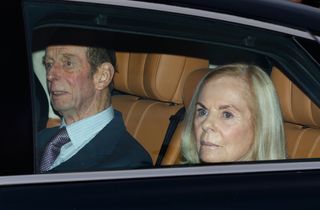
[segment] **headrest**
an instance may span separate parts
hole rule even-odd
[[[280,101],[281,108],[283,115],[284,121],[309,127],[320,127],[320,110],[304,93],[283,74],[280,70],[275,67],[273,67],[271,75],[272,80],[277,91],[278,96]]]
[[[183,102],[185,107],[187,108],[191,102],[193,95],[194,94],[198,84],[203,77],[208,73],[209,69],[207,68],[203,69],[199,69],[190,73],[186,79],[184,84],[183,95]]]
[[[114,80],[114,86],[117,90],[134,95],[155,100],[180,104],[182,103],[182,90],[185,79],[190,72],[200,68],[207,68],[209,64],[208,60],[182,56],[159,54],[138,53],[118,52],[116,54],[117,65]]]

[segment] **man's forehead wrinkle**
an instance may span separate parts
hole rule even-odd
[[[81,57],[83,53],[82,53],[80,49],[73,49],[71,50],[64,47],[60,47],[58,48],[54,48],[52,49],[48,48],[48,50],[45,55],[45,58],[49,59],[53,59],[70,58],[74,58]]]

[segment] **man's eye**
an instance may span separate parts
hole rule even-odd
[[[228,119],[233,118],[233,116],[234,116],[231,112],[225,111],[223,113],[222,112],[223,118]]]
[[[52,68],[53,64],[48,62],[45,62],[44,65],[46,70],[50,70]]]
[[[64,66],[66,67],[70,67],[68,68],[73,67],[73,65],[72,61],[71,61],[68,60],[64,62]]]
[[[201,108],[200,108],[198,109],[197,110],[197,114],[199,117],[206,116],[207,115],[207,111],[205,109]]]

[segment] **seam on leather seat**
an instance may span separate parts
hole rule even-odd
[[[302,131],[297,138],[296,143],[295,145],[291,156],[293,157],[291,158],[295,157],[299,147],[303,134],[307,131],[305,130],[300,130]]]
[[[147,90],[145,86],[146,86],[145,83],[145,75],[147,62],[148,58],[150,55],[151,54],[146,54],[145,58],[144,59],[143,69],[142,78],[142,83],[143,83],[142,85],[143,91],[145,95],[145,96],[150,97],[150,95],[149,95]]]
[[[163,55],[153,55],[156,56],[157,60],[156,66],[155,64],[157,70],[154,76],[155,78],[151,78],[151,81],[155,81],[154,87],[151,86],[153,85],[151,83],[150,86],[152,96],[156,95],[154,94],[158,95],[158,92],[154,93],[153,89],[154,88],[156,91],[157,89],[157,82],[158,82],[156,78],[159,78],[158,77],[158,72],[161,60]]]
[[[161,102],[154,102],[150,104],[147,106],[147,107],[143,112],[141,116],[134,132],[134,135],[133,135],[135,138],[139,130],[144,119],[146,114],[150,108],[156,104],[158,104]]]
[[[139,101],[138,99],[137,101],[136,101],[131,105],[126,118],[124,121],[125,121],[125,124],[127,127],[128,121],[131,117],[133,111],[135,107]]]
[[[129,53],[128,58],[127,68],[126,75],[127,73],[126,78],[126,83],[127,89],[129,93],[133,93],[131,92],[133,91],[130,87],[129,81],[130,75],[129,76],[130,72],[129,74],[130,69],[130,65],[132,57],[132,55],[133,54]]]
[[[318,144],[320,140],[320,136],[318,136],[314,142],[314,143],[307,157],[310,158],[312,158],[312,155],[315,150],[315,149]]]
[[[293,89],[293,85],[291,81],[289,81],[289,87],[290,97],[290,101],[289,106],[290,114],[292,117],[293,122],[296,122],[296,118],[293,111],[293,100],[294,96]]]
[[[173,101],[173,100],[177,94],[177,93],[179,90],[179,88],[181,84],[181,82],[183,75],[185,72],[186,65],[187,61],[187,57],[184,57],[184,63],[182,68],[182,72],[181,70],[179,77],[179,80],[176,84],[175,91],[172,95],[170,100]]]
[[[128,56],[128,60],[125,67],[126,68],[125,72],[127,73],[124,74],[125,80],[125,89],[129,91],[127,92],[131,92],[129,85],[129,75],[128,73],[129,69],[129,65],[131,57],[131,55],[129,52]]]
[[[317,125],[317,123],[314,117],[317,115],[314,113],[313,112],[312,105],[312,101],[310,100],[308,100],[309,104],[309,113],[310,111],[309,115],[310,113],[310,118],[313,125]]]

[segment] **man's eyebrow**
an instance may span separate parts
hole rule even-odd
[[[62,56],[62,58],[69,58],[73,59],[74,58],[78,58],[78,56],[70,53],[63,53]],[[42,58],[42,62],[44,65],[47,59],[51,59],[54,60],[46,55],[45,54]]]
[[[63,52],[62,57],[71,58],[78,58],[78,56],[70,53],[64,53]]]

